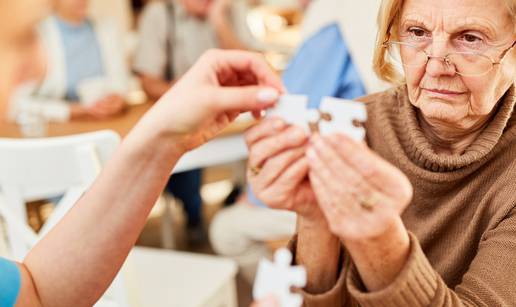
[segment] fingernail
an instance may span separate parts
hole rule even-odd
[[[257,95],[257,100],[262,103],[268,103],[276,101],[279,97],[279,93],[276,89],[270,88],[265,88],[261,90],[260,90]]]

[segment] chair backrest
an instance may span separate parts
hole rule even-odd
[[[49,232],[72,207],[93,182],[103,166],[111,157],[120,142],[120,137],[113,131],[100,131],[92,133],[64,137],[33,139],[0,139],[0,191],[5,202],[0,205],[0,214],[6,223],[8,243],[12,258],[16,260],[22,260],[28,252],[43,236]],[[26,209],[26,203],[31,201],[54,198],[63,195],[39,233],[35,233],[28,225]],[[99,306],[127,306],[120,291],[122,283],[118,277],[107,295],[114,298],[103,299],[99,302]],[[115,299],[115,304],[109,301]]]

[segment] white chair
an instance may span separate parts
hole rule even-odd
[[[0,214],[3,218],[7,226],[7,238],[12,258],[16,260],[22,260],[33,246],[56,225],[59,220],[64,216],[92,183],[98,174],[101,168],[111,156],[120,142],[120,138],[116,133],[109,131],[102,131],[93,133],[66,137],[39,139],[0,139],[0,189],[5,202],[0,205]],[[52,198],[63,194],[63,196],[38,234],[28,226],[26,203],[32,201]],[[106,294],[96,306],[112,306],[125,307],[129,306],[122,281],[119,275]]]
[[[58,222],[74,204],[91,184],[120,142],[119,136],[110,130],[67,137],[40,139],[0,139],[0,216],[7,225],[8,247],[14,260],[22,260],[32,246]],[[139,248],[135,248],[131,253],[128,261],[107,292],[95,307],[156,307],[163,306],[196,307],[215,306],[236,307],[236,292],[235,281],[237,266],[233,261],[217,257]],[[30,201],[51,198],[58,195],[64,195],[39,233],[35,233],[27,224],[26,203]]]

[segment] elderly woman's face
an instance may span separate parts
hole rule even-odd
[[[87,17],[88,11],[89,0],[54,0],[55,9],[60,12],[62,12],[69,16],[74,16],[78,19],[84,19]]]
[[[35,30],[38,23],[48,12],[49,8],[49,4],[47,0],[0,0],[0,76],[2,80],[0,83],[0,116],[4,116],[9,98],[15,88],[25,81],[42,76],[44,68],[44,62],[39,42]]]
[[[431,58],[426,65],[415,67],[404,66],[411,103],[420,109],[424,117],[431,122],[437,122],[456,129],[468,129],[473,127],[482,119],[489,115],[499,100],[515,80],[516,72],[516,48],[509,49],[516,38],[514,23],[503,0],[406,0],[402,10],[399,27],[399,40],[421,46],[429,56],[444,57],[453,52],[476,53],[485,55],[497,62],[501,59],[504,52],[508,50],[502,65],[494,65],[493,69],[482,75],[466,76],[455,73],[462,68],[456,62],[462,61],[466,73],[485,71],[485,66],[475,69],[480,64],[473,58],[465,55],[449,57],[451,62],[446,65],[444,58]],[[402,47],[402,58],[404,62],[414,55],[412,51],[404,52]]]

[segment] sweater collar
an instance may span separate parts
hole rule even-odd
[[[400,108],[397,114],[397,121],[403,124],[398,126],[396,133],[405,151],[412,162],[425,169],[434,172],[447,172],[463,168],[469,165],[479,161],[492,152],[502,139],[507,137],[511,138],[516,137],[516,129],[509,128],[516,128],[516,112],[513,112],[516,102],[516,92],[514,84],[503,97],[498,105],[498,109],[491,121],[472,144],[467,148],[463,154],[459,155],[436,154],[424,134],[417,118],[416,109],[409,100],[406,86],[400,87],[397,92],[397,97]]]

